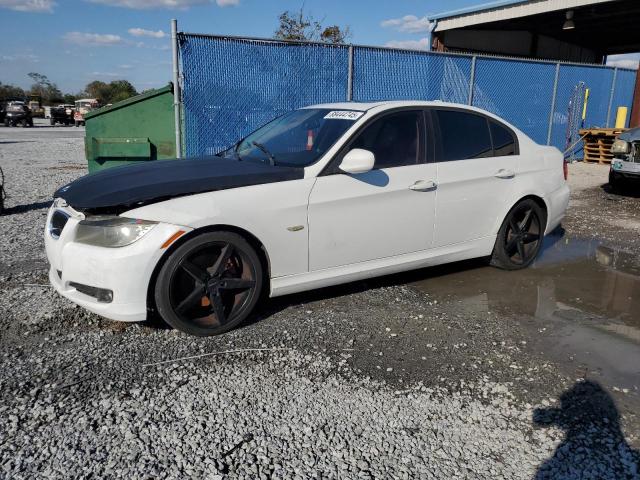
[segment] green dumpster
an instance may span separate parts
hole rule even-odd
[[[157,89],[90,112],[85,115],[85,153],[88,163],[88,171],[92,172],[118,165],[129,164],[136,162],[175,158],[175,128],[173,98],[173,88],[170,84],[163,88]]]

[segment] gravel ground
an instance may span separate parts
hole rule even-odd
[[[577,236],[594,237],[607,241],[611,245],[637,254],[640,250],[640,188],[636,188],[635,192],[627,192],[623,195],[612,193],[607,186],[609,167],[605,165],[579,163],[570,164],[569,180],[572,190],[572,197],[570,206],[571,215],[563,222],[563,226]]]
[[[632,395],[615,391],[558,364],[530,346],[530,319],[491,311],[469,311],[458,301],[438,298],[405,285],[425,275],[447,275],[447,270],[429,270],[276,299],[263,304],[260,316],[242,328],[219,337],[198,340],[169,329],[107,321],[76,307],[48,288],[42,238],[46,209],[55,188],[84,173],[81,129],[40,127],[32,129],[0,129],[0,165],[6,172],[9,211],[0,220],[0,478],[411,478],[624,479],[639,478],[637,405]],[[610,236],[624,245],[634,237],[630,224],[588,226],[587,213],[604,204],[622,210],[626,218],[637,215],[638,199],[610,200],[595,169],[573,175],[582,185],[574,197],[566,228],[577,235]]]

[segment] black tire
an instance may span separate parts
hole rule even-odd
[[[162,267],[158,275],[154,292],[155,303],[159,314],[167,324],[190,335],[201,336],[209,336],[221,334],[235,328],[250,315],[259,299],[263,283],[263,271],[260,259],[255,251],[243,237],[234,233],[221,231],[204,233],[190,239],[173,251]]]
[[[5,127],[9,127],[10,125],[10,121],[7,119],[4,120],[4,125]]]
[[[610,170],[609,175],[609,187],[612,192],[615,192],[620,190],[622,186],[622,179],[621,179],[619,174],[618,174],[612,170]]]
[[[74,122],[75,127],[79,127],[79,122],[77,121]]]
[[[56,122],[54,118],[52,116],[50,119],[50,124],[51,126],[55,126]]]
[[[508,213],[499,230],[490,262],[492,266],[506,270],[518,270],[528,267],[535,259],[541,249],[546,223],[546,213],[533,199],[525,199],[516,204]]]
[[[23,128],[27,128],[29,124],[28,120],[26,118],[22,120],[22,126]]]

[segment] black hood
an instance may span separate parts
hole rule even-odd
[[[129,209],[179,196],[254,185],[300,179],[304,178],[304,170],[299,168],[272,166],[268,164],[217,157],[203,157],[186,159],[151,161],[128,166],[115,167],[84,176],[57,190],[54,195],[55,198],[63,198],[69,205],[78,210],[95,212],[100,211],[121,212]]]

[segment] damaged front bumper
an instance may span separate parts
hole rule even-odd
[[[180,231],[189,230],[181,226],[159,223],[141,239],[127,246],[114,248],[101,247],[77,242],[76,235],[79,223],[84,219],[84,215],[70,207],[54,203],[47,216],[47,226],[45,230],[45,249],[50,266],[49,279],[56,291],[73,302],[92,312],[112,320],[125,321],[144,321],[147,317],[147,299],[149,284],[156,265],[166,251],[166,242]]]

